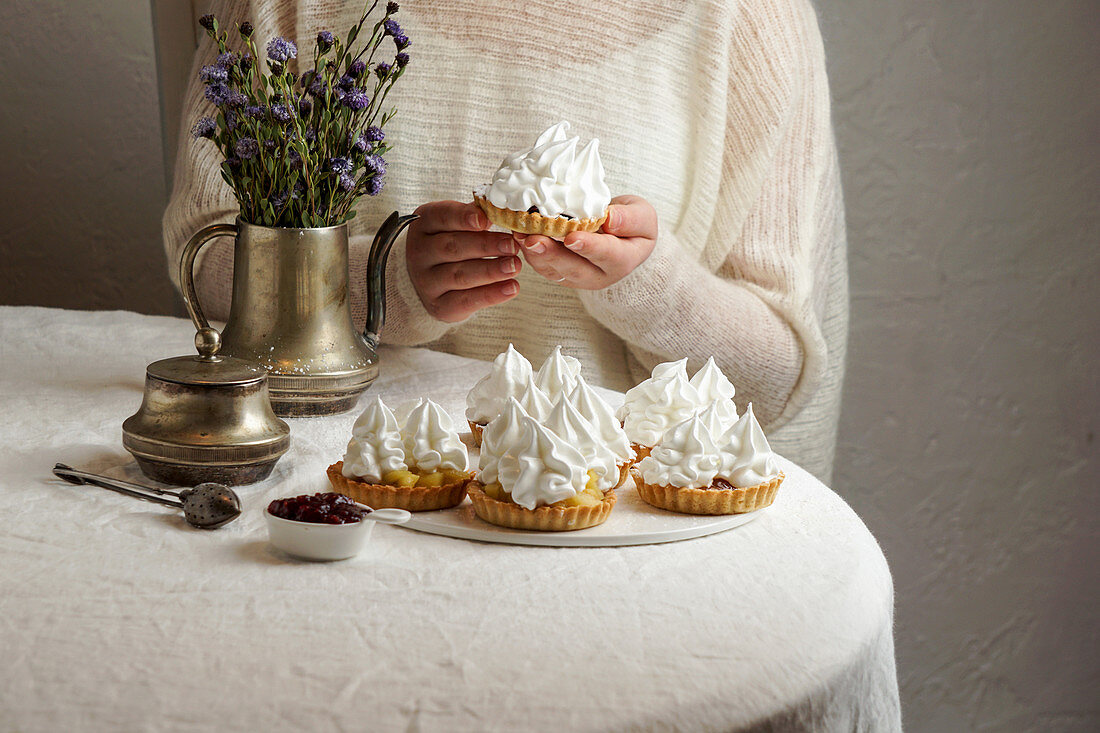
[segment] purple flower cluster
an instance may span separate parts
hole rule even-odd
[[[371,126],[353,138],[353,133],[349,133],[349,140],[351,140],[352,147],[356,152],[365,153],[371,147],[371,143],[380,141],[384,139],[384,134],[382,130],[375,126]]]
[[[378,155],[367,155],[364,161],[364,166],[367,171],[378,176],[380,176],[386,172],[386,164],[384,159]]]
[[[395,57],[395,62],[398,68],[403,68],[407,66],[409,62],[409,57],[408,53],[402,52],[398,52]]]
[[[332,172],[339,174],[349,174],[353,169],[353,163],[346,157],[338,156],[330,159],[329,162],[329,167]]]
[[[223,82],[228,81],[228,72],[225,66],[217,64],[203,66],[199,74],[200,80],[206,83]]]
[[[354,111],[360,111],[367,108],[370,103],[370,98],[364,89],[358,88],[353,88],[344,95],[341,101],[343,105]]]
[[[217,124],[215,120],[207,116],[199,119],[192,128],[191,132],[194,138],[213,138],[217,129]]]
[[[271,110],[272,118],[281,124],[287,124],[291,122],[292,118],[292,113],[286,104],[278,104],[272,105]]]
[[[391,1],[387,3],[387,7],[386,11],[387,15],[391,15],[397,13],[399,9],[399,3]]]
[[[294,42],[280,36],[271,39],[266,48],[268,57],[271,61],[282,64],[297,56],[297,48]]]
[[[353,79],[358,79],[366,69],[366,63],[360,59],[357,59],[348,66],[347,75]]]
[[[229,87],[228,85],[222,82],[215,82],[208,85],[204,93],[206,99],[219,107],[230,108],[239,108],[244,106],[247,101],[247,97],[242,93]]]
[[[383,79],[386,75],[390,73],[391,69],[391,65],[384,63],[379,63],[375,66],[374,71],[376,75],[379,79]]]
[[[384,33],[393,37],[395,44],[399,50],[405,49],[410,43],[409,39],[400,26],[395,20],[388,18],[383,22]]]
[[[238,140],[233,150],[239,158],[243,160],[248,160],[255,156],[259,151],[259,146],[256,140],[250,137],[243,137]]]
[[[340,189],[346,192],[349,192],[355,188],[356,183],[354,177],[347,173],[339,175],[338,181],[338,185]]]
[[[333,47],[335,39],[332,33],[326,30],[327,31],[322,31],[317,35],[316,42],[318,49],[321,53],[325,53]]]
[[[371,196],[377,196],[381,191],[383,189],[384,183],[383,179],[381,175],[377,175],[369,179],[366,188],[366,193]]]

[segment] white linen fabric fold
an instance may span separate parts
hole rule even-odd
[[[357,412],[335,417],[291,420],[292,448],[263,483],[238,488],[246,510],[238,521],[214,532],[191,529],[178,512],[90,487],[73,487],[50,477],[55,462],[145,482],[120,444],[121,422],[139,407],[146,363],[191,351],[193,330],[184,319],[4,306],[0,311],[0,398],[6,415],[0,429],[0,719],[12,730],[480,730],[899,730],[900,718],[892,635],[893,584],[883,554],[862,522],[837,495],[787,460],[781,463],[788,476],[775,506],[754,522],[715,536],[661,545],[615,548],[542,548],[475,543],[379,525],[362,556],[327,565],[295,561],[267,544],[261,509],[273,498],[326,489],[325,468],[341,456]],[[423,350],[386,348],[376,391],[390,404],[429,395],[461,423],[465,394],[489,364]]]

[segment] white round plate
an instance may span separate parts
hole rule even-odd
[[[617,491],[617,501],[608,519],[604,524],[581,530],[562,532],[541,532],[517,530],[491,525],[478,518],[468,497],[459,507],[431,512],[415,513],[409,521],[401,526],[412,530],[464,539],[508,544],[566,547],[601,547],[654,544],[695,538],[724,531],[750,522],[769,508],[744,514],[712,516],[678,514],[658,509],[644,502],[629,482]]]

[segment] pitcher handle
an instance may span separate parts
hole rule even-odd
[[[373,349],[377,348],[380,340],[379,336],[385,319],[385,277],[386,263],[391,249],[400,233],[410,224],[420,217],[416,214],[402,216],[394,210],[377,231],[369,251],[366,277],[368,310],[363,337],[367,344]]]
[[[211,327],[201,308],[194,282],[194,265],[198,252],[210,241],[221,236],[235,236],[239,233],[237,224],[221,223],[208,226],[197,232],[188,242],[183,249],[180,262],[179,279],[181,292],[186,307],[192,321],[196,328],[195,345],[203,359],[212,359],[220,348],[220,333]]]

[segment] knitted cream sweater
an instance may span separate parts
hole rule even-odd
[[[352,228],[353,314],[363,321],[365,248],[374,229],[390,211],[409,212],[423,202],[445,199],[471,201],[471,189],[487,181],[505,154],[529,147],[542,129],[564,118],[582,138],[598,137],[612,194],[638,193],[655,205],[661,231],[652,256],[624,280],[602,291],[579,291],[548,282],[528,268],[521,270],[519,296],[452,326],[433,320],[420,303],[405,269],[403,240],[389,258],[385,342],[430,347],[488,361],[511,342],[537,366],[557,343],[583,362],[586,379],[622,391],[644,378],[657,362],[688,356],[691,371],[711,355],[735,385],[740,409],[751,400],[776,450],[828,481],[833,455],[847,328],[847,279],[843,215],[823,51],[813,11],[806,0],[742,0],[563,2],[559,0],[403,0],[399,17],[411,40],[412,63],[388,98],[401,110],[385,132],[393,144],[384,192],[362,202]],[[169,262],[174,264],[190,233],[211,222],[233,220],[236,205],[219,175],[216,147],[186,134],[194,120],[210,111],[197,80],[188,91],[174,190],[163,224]],[[247,18],[255,24],[260,49],[273,34],[298,39],[304,51],[321,28],[344,34],[362,9],[359,0],[251,0],[214,7],[223,28]],[[228,314],[232,265],[230,242],[209,245],[200,265],[200,297],[209,314],[223,318]],[[192,72],[215,56],[210,40],[203,38]]]

